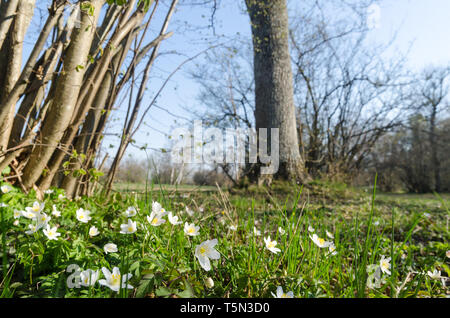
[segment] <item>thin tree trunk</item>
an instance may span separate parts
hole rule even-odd
[[[35,147],[23,172],[24,186],[28,189],[32,188],[33,184],[37,181],[48,162],[52,154],[57,147],[73,115],[83,79],[84,69],[79,67],[86,65],[88,55],[96,28],[97,22],[104,0],[93,0],[91,3],[95,9],[92,17],[86,11],[81,11],[81,26],[75,30],[64,58],[64,71],[57,80],[55,97],[47,116],[42,124],[41,133],[41,144]]]
[[[6,70],[6,77],[2,88],[3,90],[0,96],[8,96],[13,89],[19,77],[22,64],[22,59],[23,43],[27,29],[31,21],[35,4],[35,0],[21,0],[17,7],[17,12],[13,22],[10,28],[10,33],[8,51],[8,60]],[[6,149],[8,144],[14,118],[16,99],[12,103],[5,105],[1,105],[0,115],[1,113],[0,121],[1,125],[0,132],[0,149]]]

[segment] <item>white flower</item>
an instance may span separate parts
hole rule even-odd
[[[314,233],[315,229],[313,227],[309,226],[308,227],[308,231],[312,233],[313,231]]]
[[[380,268],[382,272],[388,274],[386,275],[391,275],[390,268],[390,262],[391,258],[385,258],[383,254],[381,257],[382,257],[380,261]]]
[[[264,238],[264,241],[267,249],[273,253],[275,253],[275,254],[281,251],[279,248],[276,248],[277,242],[275,241],[271,241],[270,236],[266,237],[268,238]]]
[[[198,259],[201,266],[204,270],[209,271],[211,268],[210,259],[216,260],[220,258],[220,256],[219,252],[214,249],[214,247],[218,242],[217,238],[212,240],[208,240],[203,242],[199,245],[197,245],[195,251],[195,255]]]
[[[235,231],[237,230],[237,226],[235,225],[230,225],[229,228],[230,230]]]
[[[53,215],[57,217],[59,217],[61,214],[61,212],[57,210],[56,205],[53,204],[52,209],[52,215]]]
[[[256,229],[258,228],[254,227],[253,232],[255,236],[260,236],[261,234],[262,233],[258,230]]]
[[[158,213],[154,211],[152,211],[150,215],[151,216],[147,216],[147,219],[149,223],[153,226],[158,226],[166,222],[166,220],[162,218],[162,217],[166,215],[166,212]]]
[[[166,212],[164,208],[162,208],[161,204],[155,201],[153,201],[152,204],[152,212],[153,212],[157,214],[162,214]]]
[[[426,218],[430,218],[431,216],[431,214],[429,213],[425,213],[427,212],[423,213],[423,214]]]
[[[334,239],[334,235],[331,233],[327,231],[326,230],[326,234],[328,238],[333,239]]]
[[[133,274],[126,274],[122,276],[118,267],[114,267],[112,273],[106,268],[102,266],[102,271],[105,277],[105,279],[103,279],[99,280],[99,284],[102,285],[109,287],[110,289],[119,293],[120,287],[124,288],[133,289],[134,287],[126,283],[131,279],[132,275]]]
[[[137,229],[137,224],[136,220],[134,223],[131,219],[128,219],[128,223],[126,224],[122,224],[120,225],[121,229],[120,233],[123,234],[133,234]]]
[[[446,251],[446,257],[449,258],[450,258],[450,250]]]
[[[191,236],[195,236],[199,235],[199,226],[197,226],[193,223],[189,224],[186,222],[185,221],[184,230],[185,234]]]
[[[0,204],[0,208],[4,208],[8,207],[8,204],[6,204],[2,202]]]
[[[282,287],[278,285],[277,290],[275,295],[272,291],[271,293],[273,297],[278,298],[294,298],[294,295],[292,291],[288,292],[289,293],[284,293]]]
[[[182,224],[182,221],[178,221],[178,216],[173,215],[172,212],[169,212],[168,215],[169,222],[173,225],[177,225]]]
[[[312,234],[314,235],[309,237],[312,239],[312,240],[318,247],[323,248],[329,247],[332,243],[333,242],[326,241],[322,238],[318,237],[317,234]]]
[[[441,272],[436,269],[434,269],[433,272],[429,271],[427,271],[427,274],[430,278],[435,279],[440,279],[441,277]]]
[[[14,209],[13,213],[14,219],[17,219],[21,217],[25,211],[18,210]]]
[[[367,271],[368,275],[367,280],[367,287],[371,289],[378,288],[380,288],[383,283],[384,285],[385,281],[381,276],[382,270],[381,272],[381,267],[375,264],[372,264],[367,266]]]
[[[278,227],[278,232],[282,235],[286,234],[285,233],[285,230],[281,227]]]
[[[57,240],[57,237],[61,235],[61,234],[57,232],[57,227],[50,228],[50,226],[48,223],[46,229],[43,230],[44,234],[46,235],[49,240]]]
[[[331,255],[336,255],[337,253],[336,248],[334,244],[335,243],[331,243],[329,246],[329,251]]]
[[[212,289],[214,286],[214,282],[211,277],[207,277],[205,281],[205,284],[207,288]]]
[[[92,213],[88,210],[84,210],[83,208],[81,208],[76,211],[76,216],[77,220],[84,223],[88,223],[89,220],[91,220],[90,213]]]
[[[29,224],[28,226],[30,230],[24,232],[28,235],[32,234],[36,232],[37,232],[38,229],[36,224]]]
[[[2,192],[6,194],[7,193],[9,193],[12,189],[12,187],[10,185],[6,184],[5,184],[0,187],[0,188]]]
[[[112,243],[108,243],[104,246],[104,250],[106,254],[116,252],[118,251],[117,246],[116,244]]]
[[[45,213],[37,213],[36,218],[38,224],[40,224],[47,225],[48,223],[51,219],[52,218]]]
[[[81,280],[80,284],[85,287],[94,286],[99,277],[99,271],[94,271],[90,269],[88,269],[86,270],[81,272],[80,275]]]
[[[93,237],[99,235],[99,233],[98,229],[94,226],[92,226],[91,228],[90,226],[89,233],[90,237]]]
[[[51,189],[47,189],[49,190],[45,190],[44,193],[47,194],[51,194],[55,191]]]
[[[125,215],[128,217],[133,217],[137,215],[137,209],[134,207],[130,206],[130,208],[129,206],[125,212]]]
[[[191,217],[194,215],[194,211],[193,211],[186,206],[186,208],[185,209],[187,214]]]
[[[66,198],[66,196],[62,194],[59,194],[58,196],[58,200],[62,200]]]
[[[39,213],[44,209],[45,205],[44,203],[40,203],[37,201],[35,201],[32,206],[33,207],[27,207],[25,208],[26,214],[25,212],[24,216],[31,219],[33,218],[36,218],[38,213]]]

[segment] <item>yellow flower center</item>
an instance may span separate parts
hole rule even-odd
[[[113,285],[118,285],[120,283],[120,279],[121,275],[119,274],[115,275],[117,274],[112,274],[111,279],[112,286]]]
[[[320,238],[318,238],[319,245],[324,245],[325,241],[324,239]]]
[[[203,247],[200,247],[200,253],[203,255],[206,253],[207,249]]]
[[[39,210],[39,206],[35,206],[37,205],[33,206],[32,210],[35,212],[38,212]]]
[[[133,232],[133,227],[129,227],[128,230],[129,232]]]
[[[267,244],[268,248],[272,248],[275,247],[275,242],[270,242]]]
[[[152,224],[156,224],[158,222],[158,218],[156,217],[152,220]]]
[[[195,232],[195,229],[191,227],[191,228],[188,229],[188,233],[192,233],[191,234]]]

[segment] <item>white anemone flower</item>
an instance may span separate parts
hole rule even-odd
[[[167,221],[162,217],[164,216],[168,213],[164,212],[158,212],[152,211],[150,215],[151,216],[147,216],[147,219],[149,223],[153,226],[158,226],[165,223]]]
[[[135,220],[134,222],[130,219],[128,219],[128,223],[126,224],[122,224],[120,225],[121,229],[120,233],[123,234],[133,234],[137,229],[137,223]]]
[[[331,233],[327,231],[326,230],[326,234],[328,238],[333,239],[334,239],[334,235]]]
[[[44,193],[47,194],[51,194],[55,191],[51,189],[47,189],[49,190],[45,190]]]
[[[185,234],[191,236],[195,236],[199,235],[199,229],[200,227],[195,225],[194,223],[189,224],[186,222],[185,221],[184,230]]]
[[[390,266],[391,268],[390,262],[391,258],[385,258],[383,254],[381,257],[380,264],[380,268],[382,272],[388,274],[386,275],[391,275]]]
[[[92,237],[99,235],[99,231],[98,230],[95,226],[91,226],[93,227],[90,227],[89,232],[89,236]]]
[[[254,226],[253,231],[254,235],[257,236],[261,236],[261,234],[260,230],[257,230],[256,226],[255,228]]]
[[[47,225],[48,223],[51,219],[52,218],[45,213],[37,213],[36,218],[38,224],[40,224]]]
[[[57,232],[57,228],[56,226],[52,228],[51,228],[49,224],[47,224],[46,229],[43,230],[44,234],[46,235],[49,240],[57,240],[57,237],[61,235],[62,234]]]
[[[185,210],[187,214],[191,217],[194,215],[194,211],[192,210],[187,206],[186,206]]]
[[[130,206],[130,208],[129,206],[125,212],[125,215],[130,218],[131,217],[133,217],[137,215],[137,209],[134,207]]]
[[[182,221],[178,221],[178,216],[172,214],[174,213],[170,212],[169,211],[168,216],[169,222],[173,225],[177,225],[182,224]]]
[[[29,224],[28,226],[30,230],[24,232],[28,235],[30,235],[38,231],[37,225],[35,224]]]
[[[278,227],[278,232],[282,235],[283,235],[287,232],[281,227]]]
[[[235,231],[237,230],[237,226],[235,225],[230,225],[229,228],[230,230]]]
[[[37,201],[35,201],[32,206],[33,207],[26,207],[25,209],[26,213],[23,215],[26,217],[32,219],[37,217],[38,213],[39,213],[43,210],[45,205],[44,203],[40,203]]]
[[[450,258],[450,250],[446,251],[446,257],[449,258]]]
[[[25,211],[19,210],[14,209],[13,214],[14,219],[17,219],[21,217]]]
[[[208,240],[203,242],[199,245],[197,245],[195,251],[195,255],[198,259],[201,266],[204,270],[209,271],[211,268],[210,259],[211,259],[215,260],[220,259],[220,255],[218,251],[214,249],[214,247],[218,242],[217,238],[212,240]]]
[[[325,241],[325,239],[318,237],[318,235],[317,234],[313,234],[313,236],[310,236],[311,239],[318,247],[323,248],[329,247],[332,243],[333,242]]]
[[[76,216],[77,220],[83,223],[87,223],[91,220],[90,213],[92,213],[88,210],[84,210],[83,208],[81,208],[76,211]]]
[[[289,293],[284,293],[284,292],[281,286],[278,286],[275,295],[272,291],[271,293],[273,297],[278,298],[294,298],[294,295],[292,291],[288,292]]]
[[[56,218],[57,217],[61,216],[61,212],[57,210],[56,206],[54,203],[52,206],[52,216],[53,214]]]
[[[81,282],[80,283],[81,285],[86,287],[93,286],[94,286],[97,281],[99,277],[99,271],[93,271],[92,269],[88,269],[86,270],[81,272],[80,275]]]
[[[335,243],[331,243],[329,246],[329,251],[331,255],[335,255],[337,254],[336,247],[334,244]]]
[[[105,267],[102,267],[102,271],[105,277],[105,279],[103,279],[99,280],[99,284],[102,285],[109,287],[110,289],[119,293],[120,287],[125,288],[131,289],[135,288],[131,285],[126,283],[130,280],[131,276],[133,275],[129,273],[122,276],[118,267],[114,267],[112,273]]]
[[[436,269],[434,269],[433,272],[429,271],[427,271],[427,274],[430,278],[435,279],[437,280],[441,278],[441,271],[439,271]]]
[[[6,194],[7,193],[9,193],[12,189],[12,187],[6,184],[4,186],[3,184],[0,188],[2,192]]]
[[[312,233],[316,230],[312,227],[310,226],[309,226],[308,227],[308,231]]]
[[[104,250],[106,254],[116,252],[118,251],[117,246],[116,244],[112,243],[107,243],[106,245],[105,243]]]
[[[152,204],[152,212],[153,212],[157,214],[162,214],[166,212],[164,208],[162,208],[161,204],[155,201],[153,201]]]
[[[277,243],[276,241],[271,241],[270,236],[266,237],[268,238],[264,238],[264,241],[267,249],[273,253],[277,254],[277,253],[281,251],[280,249],[276,247]]]

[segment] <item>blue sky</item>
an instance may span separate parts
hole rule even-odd
[[[450,63],[450,37],[447,32],[450,28],[450,0],[379,0],[379,28],[373,29],[369,37],[369,43],[386,43],[396,34],[394,42],[383,58],[389,59],[401,53],[407,54],[407,67],[413,71],[417,71],[429,65],[445,65]],[[214,43],[223,42],[237,35],[250,38],[249,20],[243,9],[243,0],[221,0],[215,16],[215,35],[210,27],[211,8],[180,6],[175,14],[169,27],[169,31],[174,31],[174,35],[162,44],[161,53],[156,62],[148,85],[148,89],[144,106],[148,104],[168,74],[187,58],[195,55]],[[158,149],[167,147],[168,143],[163,133],[169,134],[173,126],[187,123],[176,116],[189,118],[191,110],[196,108],[201,103],[197,99],[199,87],[187,74],[194,64],[190,63],[174,75],[158,99],[157,106],[167,110],[167,111],[155,107],[151,109],[145,120],[146,124],[134,137],[138,144]],[[121,126],[125,108],[117,109],[115,116],[116,120],[110,126],[109,133]],[[104,143],[104,149],[113,155],[115,148],[109,148],[109,145],[117,146],[117,138],[107,137]],[[128,155],[145,159],[145,153],[129,146]],[[294,13],[301,0],[289,0],[290,14]],[[155,23],[153,33],[158,32],[161,24]],[[39,14],[37,11],[33,23],[38,23]],[[169,1],[165,1],[165,12]],[[325,3],[332,0],[321,0]]]

